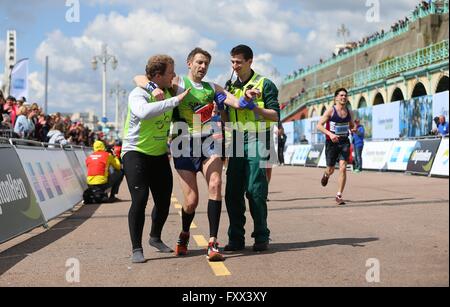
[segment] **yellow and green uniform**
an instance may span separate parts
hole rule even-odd
[[[229,120],[237,125],[233,133],[233,141],[237,140],[236,135],[239,133],[243,134],[244,144],[233,144],[243,147],[244,157],[231,156],[228,164],[225,199],[230,222],[228,231],[229,243],[234,246],[244,246],[245,234],[244,226],[246,221],[245,214],[246,209],[244,195],[246,195],[249,202],[250,211],[254,222],[254,229],[252,236],[256,243],[268,242],[270,233],[267,224],[267,205],[268,185],[265,166],[267,158],[260,153],[266,153],[270,139],[270,125],[275,124],[264,118],[259,117],[253,110],[228,108]],[[242,97],[250,86],[261,91],[261,96],[253,101],[261,108],[276,110],[279,115],[278,90],[272,81],[253,72],[249,80],[244,82],[236,81],[228,90],[238,98]],[[266,142],[261,141],[260,134],[266,135]]]
[[[135,151],[152,156],[160,156],[167,153],[167,144],[172,118],[173,109],[171,108],[159,115],[150,117],[146,119],[139,116],[132,111],[132,107],[129,104],[127,116],[125,123],[122,151],[122,158],[128,151]],[[135,91],[139,94],[144,96],[149,104],[156,102],[156,99],[149,93],[142,89],[137,88],[130,95]],[[165,90],[165,99],[171,99],[172,97],[168,90]]]
[[[215,90],[212,84],[207,82],[202,82],[195,86],[191,80],[185,76],[181,79],[183,81],[180,87],[184,90],[191,89],[187,95],[176,109],[174,116],[174,121],[182,121],[187,123],[189,128],[189,132],[191,135],[203,132],[203,134],[210,134],[210,127],[209,123],[205,126],[199,122],[195,125],[192,117],[196,114],[200,116],[198,110],[201,109],[205,111],[204,113],[208,118],[208,114],[211,113],[214,106],[214,100]]]

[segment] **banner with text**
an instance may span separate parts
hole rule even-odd
[[[311,148],[311,145],[298,145],[298,146],[292,158],[291,163],[293,165],[305,165],[308,155],[309,152]]]
[[[297,149],[299,145],[289,145],[286,150],[284,154],[285,164],[292,164],[291,162],[294,154]]]
[[[418,140],[412,153],[409,161],[407,167],[407,172],[412,173],[424,175],[428,175],[430,172],[435,158],[441,141],[440,139],[433,139],[431,140]]]
[[[383,170],[387,169],[387,165],[388,157],[392,147],[393,142],[365,142],[362,155],[363,163],[363,169]]]
[[[400,126],[399,122],[400,116],[400,102],[391,102],[393,103],[377,105],[372,108],[373,112],[372,123],[373,124],[372,137],[374,140],[381,139],[391,139],[398,138],[400,133]]]
[[[292,121],[290,122],[283,123],[283,125],[284,131],[287,137],[285,146],[293,145],[294,143],[294,122]]]
[[[388,170],[399,171],[406,171],[408,163],[411,155],[414,150],[417,141],[394,141],[393,144],[392,149],[389,155],[388,164],[387,166]]]
[[[83,191],[87,189],[86,176],[80,163],[75,152],[71,150],[63,150],[66,155],[71,167],[75,174],[80,186],[82,187]]]
[[[33,190],[36,196],[40,207],[47,221],[70,209],[80,201],[81,201],[83,192],[80,187],[69,163],[63,152],[56,149],[49,151],[43,149],[17,148],[16,150],[24,169],[28,179],[32,185]],[[77,197],[75,200],[73,196]]]
[[[435,158],[431,172],[431,175],[442,176],[449,176],[449,140],[450,139],[446,138],[442,140]]]
[[[45,223],[43,214],[40,208],[17,154],[12,147],[5,145],[0,145],[0,237],[0,244],[10,239]]]
[[[308,154],[305,166],[312,167],[317,167],[319,163],[321,156],[322,153],[325,145],[323,144],[315,144],[314,146],[313,144]]]

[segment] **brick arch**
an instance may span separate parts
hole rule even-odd
[[[381,92],[377,92],[373,99],[372,104],[372,106],[383,104],[385,103],[385,100]]]
[[[435,85],[433,93],[443,92],[444,91],[448,91],[449,89],[449,76],[444,74],[441,76],[440,76],[439,80]]]
[[[426,86],[423,82],[419,81],[415,82],[411,92],[411,98],[423,96],[428,94],[426,87]]]

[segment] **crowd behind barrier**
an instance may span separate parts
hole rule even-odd
[[[0,138],[0,244],[36,227],[41,226],[66,211],[71,209],[81,201],[83,192],[86,188],[86,176],[85,159],[92,153],[92,148],[72,145],[65,146],[20,139],[14,139]]]
[[[104,133],[101,130],[95,131],[90,130],[85,124],[80,121],[72,121],[69,116],[64,116],[59,112],[52,114],[46,114],[40,106],[36,103],[28,104],[26,97],[21,97],[5,96],[0,89],[0,137],[11,138],[17,138],[55,144],[70,144],[91,147],[96,140],[101,140],[106,142]]]

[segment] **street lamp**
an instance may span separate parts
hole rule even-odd
[[[108,61],[112,60],[112,67],[114,70],[117,68],[118,62],[115,56],[107,53],[107,45],[104,43],[102,43],[102,50],[100,55],[96,55],[92,58],[91,63],[93,70],[96,70],[98,62],[99,62],[104,65],[103,66],[102,90],[102,120],[106,125],[107,120],[106,115],[106,68]]]
[[[119,127],[121,126],[119,123],[119,115],[120,111],[119,108],[121,95],[123,97],[125,97],[126,93],[127,93],[126,90],[121,88],[119,82],[117,82],[115,86],[115,87],[110,90],[110,94],[111,96],[115,95],[116,102],[115,107],[115,126],[116,134],[119,135]]]

